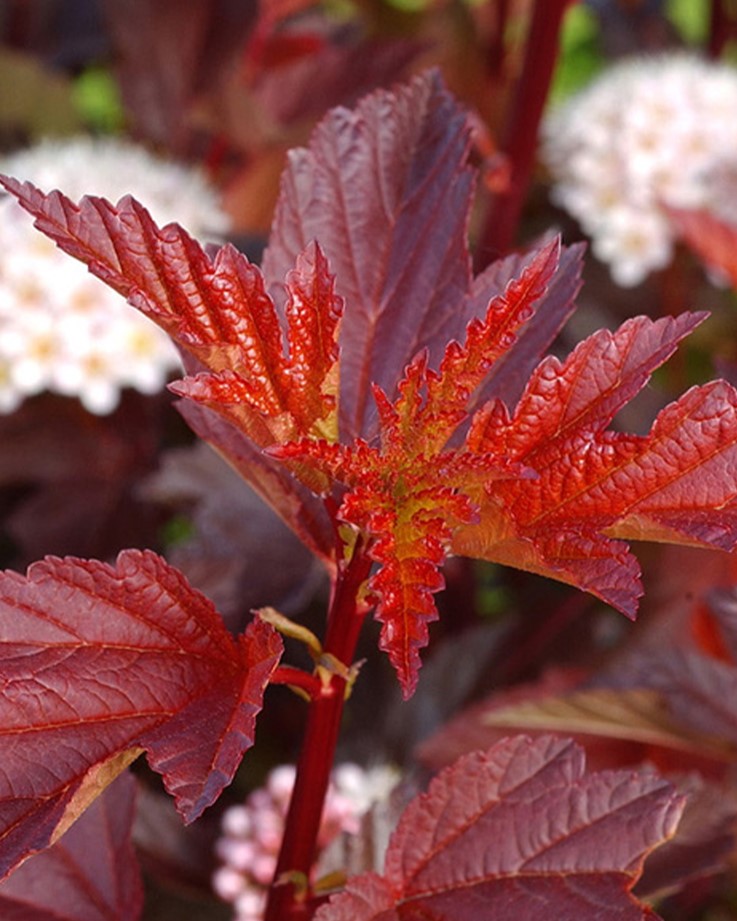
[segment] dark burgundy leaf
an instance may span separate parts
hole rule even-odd
[[[354,110],[333,109],[315,129],[309,148],[291,151],[270,241],[263,260],[264,273],[271,286],[281,283],[297,252],[313,239],[319,240],[336,276],[338,290],[348,305],[341,332],[341,424],[344,437],[351,438],[367,432],[367,419],[375,419],[370,387],[375,382],[391,395],[407,363],[420,348],[429,346],[432,359],[439,358],[448,339],[463,332],[464,325],[458,309],[471,284],[470,262],[465,235],[472,188],[472,172],[465,162],[469,146],[467,118],[443,86],[438,74],[424,75],[391,93],[381,90],[362,100]]]
[[[220,452],[249,484],[274,510],[315,555],[328,562],[334,553],[335,532],[323,501],[293,477],[285,467],[267,456],[244,434],[215,411],[188,400],[182,400],[177,405],[182,415],[194,432]]]
[[[105,0],[104,5],[115,52],[115,59],[124,102],[131,125],[137,135],[155,143],[181,148],[190,127],[191,106],[197,92],[207,88],[214,90],[225,68],[232,67],[234,57],[257,17],[257,4],[228,0],[182,0],[176,3],[150,3],[145,0]]]
[[[143,908],[143,889],[136,855],[131,839],[135,802],[136,784],[129,772],[124,772],[99,796],[63,837],[47,850],[28,859],[8,878],[0,884],[0,915],[4,921],[137,921]]]

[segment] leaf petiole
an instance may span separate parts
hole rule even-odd
[[[323,647],[316,635],[307,628],[293,621],[272,607],[264,607],[255,612],[258,617],[275,628],[279,633],[304,643],[313,659],[318,662],[323,654]]]

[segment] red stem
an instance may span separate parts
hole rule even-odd
[[[306,672],[300,669],[288,666],[278,666],[270,678],[270,684],[279,684],[291,686],[299,688],[303,691],[311,698],[319,695],[322,689],[320,680],[316,675]]]
[[[321,692],[310,703],[295,784],[287,816],[283,840],[275,874],[275,883],[271,888],[264,921],[308,921],[315,908],[299,885],[298,878],[309,880],[316,853],[316,844],[342,716],[346,686],[345,679],[334,673]],[[332,591],[324,650],[346,665],[352,664],[363,620],[369,608],[359,600],[359,589],[370,573],[371,562],[359,542],[349,563],[340,566]],[[294,880],[277,884],[280,877]]]
[[[536,0],[533,10],[526,43],[523,68],[508,110],[502,149],[509,160],[511,171],[509,187],[491,202],[478,249],[479,270],[489,262],[507,252],[514,244],[523,205],[528,191],[536,156],[539,125],[547,98],[559,50],[559,35],[565,10],[573,0]]]

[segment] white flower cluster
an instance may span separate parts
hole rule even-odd
[[[87,271],[84,265],[58,250],[52,242],[32,227],[32,218],[9,196],[0,198],[0,412],[11,412],[28,396],[46,390],[78,398],[90,412],[109,414],[117,405],[121,389],[129,386],[147,394],[162,389],[170,372],[180,367],[179,356],[165,333]],[[0,160],[0,172],[32,182],[45,191],[59,189],[75,201],[85,194],[101,195],[115,202],[129,192],[145,205],[159,224],[177,221],[195,235],[221,235],[227,228],[228,220],[218,206],[216,194],[197,171],[159,159],[130,142],[114,139],[77,138],[63,141],[48,141]]]
[[[294,766],[284,764],[271,772],[264,787],[253,791],[243,805],[233,806],[224,812],[221,825],[223,834],[216,844],[216,852],[222,864],[215,872],[212,882],[215,894],[234,905],[234,921],[260,921],[265,910],[268,888],[273,879],[285,824],[286,814],[296,775]],[[333,772],[325,803],[317,847],[321,852],[342,832],[355,835],[359,830],[361,817],[376,802],[386,796],[397,781],[396,773],[387,767],[367,771],[352,763],[338,765]]]
[[[591,237],[594,255],[609,264],[614,280],[623,287],[640,283],[650,271],[666,266],[671,259],[675,235],[664,207],[707,208],[730,220],[737,218],[735,182],[737,175],[737,70],[684,54],[657,57],[630,59],[612,67],[587,88],[550,113],[543,125],[542,156],[554,178],[553,199],[578,220],[585,233]]]

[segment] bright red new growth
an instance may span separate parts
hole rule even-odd
[[[126,198],[116,208],[94,197],[75,206],[56,191],[47,196],[27,184],[4,180],[42,230],[174,335],[192,357],[195,374],[174,386],[195,429],[216,444],[305,541],[333,567],[344,555],[331,530],[337,519],[361,532],[378,567],[369,582],[383,626],[380,642],[396,668],[405,697],[414,692],[429,621],[437,616],[433,595],[443,584],[439,569],[448,553],[478,557],[547,575],[591,592],[633,617],[641,591],[639,567],[625,539],[661,540],[733,548],[737,540],[737,393],[723,382],[693,389],[660,413],[648,437],[636,437],[609,430],[614,417],[703,316],[698,313],[654,321],[641,317],[585,340],[564,362],[540,356],[569,312],[578,283],[578,263],[553,241],[525,258],[514,257],[472,279],[465,232],[471,200],[468,120],[433,73],[391,93],[378,91],[351,110],[334,110],[320,123],[307,149],[293,152],[286,170],[272,235],[264,260],[264,275],[227,245],[212,259],[176,225],[158,229],[141,206]],[[283,309],[270,294],[281,287],[286,297]]]
[[[368,584],[379,600],[376,617],[384,624],[380,643],[394,665],[406,698],[414,692],[420,665],[418,650],[428,642],[427,622],[438,617],[432,595],[444,586],[439,568],[444,561],[457,527],[478,520],[476,497],[492,480],[519,472],[500,455],[445,447],[468,413],[467,407],[495,359],[513,344],[515,333],[530,314],[531,307],[543,294],[557,264],[558,244],[546,246],[504,293],[491,301],[484,318],[470,322],[465,343],[450,342],[437,373],[429,369],[423,352],[407,368],[393,404],[379,387],[373,388],[379,416],[379,446],[373,447],[360,440],[351,447],[308,439],[269,450],[272,456],[299,460],[317,469],[321,474],[350,488],[337,516],[371,536],[370,554],[381,566]]]
[[[501,741],[488,751],[466,755],[433,779],[427,792],[409,803],[389,843],[383,876],[371,872],[350,880],[345,890],[317,912],[314,921],[401,921],[428,916],[439,921],[476,921],[481,917],[504,921],[547,921],[551,918],[594,918],[604,921],[642,921],[656,916],[630,894],[648,853],[673,835],[685,802],[668,783],[653,775],[646,778],[627,772],[585,773],[584,752],[572,742],[543,736],[533,740],[520,736]]]
[[[628,321],[615,333],[601,331],[580,344],[565,362],[545,358],[534,372],[513,414],[499,401],[490,401],[473,414],[462,448],[445,447],[467,415],[465,408],[487,370],[485,351],[512,345],[516,323],[526,316],[523,305],[538,299],[554,268],[554,249],[547,247],[489,309],[485,323],[471,323],[466,344],[450,343],[438,374],[428,369],[422,354],[408,368],[393,405],[379,389],[374,390],[380,419],[380,445],[370,446],[358,440],[351,448],[307,439],[270,450],[273,456],[299,459],[349,488],[338,515],[373,537],[372,554],[382,567],[369,583],[379,598],[377,615],[384,624],[381,643],[394,664],[406,697],[414,691],[419,667],[418,649],[427,643],[427,622],[437,616],[430,594],[443,586],[437,569],[450,552],[502,562],[565,581],[591,592],[633,617],[641,591],[638,563],[620,537],[733,547],[737,538],[737,392],[723,381],[693,389],[660,413],[648,437],[619,434],[607,428],[615,415],[648,381],[653,370],[671,356],[679,341],[705,317],[700,313],[653,321],[643,317]]]
[[[188,377],[172,386],[192,427],[225,455],[330,569],[334,580],[319,676],[307,676],[302,685],[312,696],[297,790],[325,790],[357,635],[370,602],[382,624],[380,643],[396,670],[405,698],[414,691],[446,557],[457,553],[515,566],[579,586],[634,617],[640,592],[639,567],[624,541],[646,538],[732,549],[737,542],[737,392],[723,381],[692,389],[660,413],[647,436],[633,436],[610,429],[615,417],[704,316],[698,313],[652,321],[641,316],[584,340],[563,362],[543,355],[572,309],[580,277],[581,251],[549,240],[530,253],[510,256],[473,278],[466,235],[472,198],[469,120],[433,73],[396,90],[374,92],[353,110],[335,109],[318,126],[308,147],[290,155],[262,272],[228,244],[211,256],[176,224],[158,228],[140,203],[86,198],[77,206],[61,194],[0,177],[44,232],[167,331],[183,349]],[[48,559],[19,574],[0,575],[0,746],[0,876],[54,842],[99,793],[142,751],[190,822],[218,797],[253,740],[255,719],[283,649],[277,633],[260,619],[234,640],[209,602],[153,552],[125,551],[114,566],[76,559]],[[567,742],[518,738],[461,759],[408,807],[390,843],[384,873],[360,876],[315,915],[319,921],[409,921],[420,916],[455,921],[587,917],[636,921],[655,916],[630,895],[647,853],[672,834],[682,805],[667,783],[619,772],[584,776],[582,754]],[[289,881],[272,889],[268,918],[303,917],[312,910],[294,880],[310,877],[322,797],[297,796],[279,863]]]
[[[338,346],[337,341],[338,325],[342,311],[342,301],[336,294],[324,255],[316,244],[310,252],[299,255],[295,270],[289,273],[286,284],[287,350],[283,352],[278,317],[270,299],[266,299],[269,308],[264,327],[270,338],[256,339],[250,336],[239,339],[244,353],[236,366],[186,379],[172,387],[175,392],[198,402],[215,407],[231,422],[246,432],[261,446],[281,442],[306,432],[334,439],[337,435],[336,407]]]
[[[49,558],[32,566],[25,578],[10,572],[0,575],[0,651],[3,691],[0,701],[0,740],[4,754],[0,790],[0,875],[5,875],[24,857],[49,845],[132,759],[145,750],[150,766],[160,772],[185,821],[195,820],[229,783],[252,739],[264,690],[283,652],[281,639],[269,625],[255,620],[237,641],[230,637],[213,605],[156,554],[131,550],[120,554],[115,567],[94,561]]]

